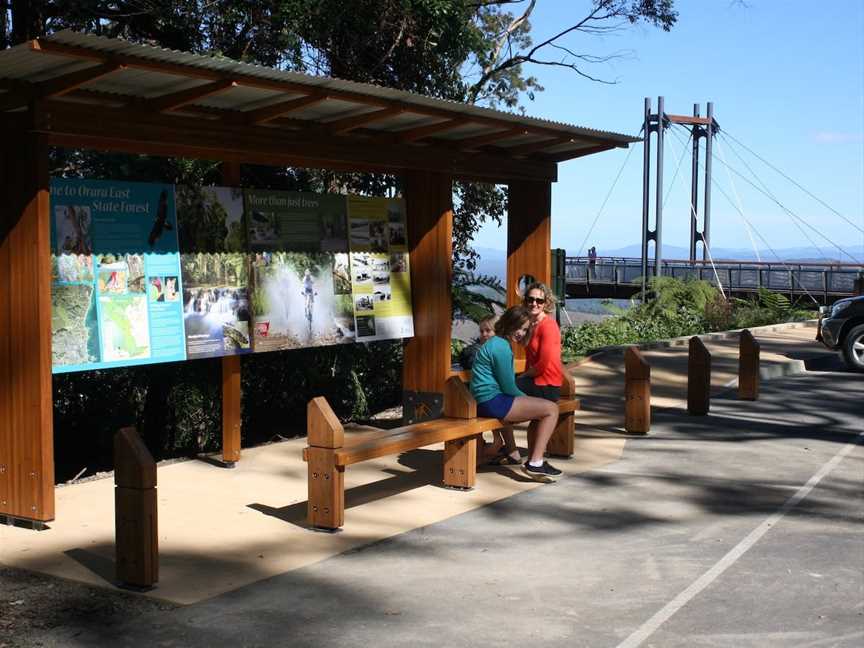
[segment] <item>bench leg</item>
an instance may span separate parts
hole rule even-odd
[[[570,458],[574,453],[575,439],[575,415],[569,412],[560,414],[556,427],[548,443],[544,454],[550,456],[566,458]],[[536,433],[537,423],[533,420],[529,425],[527,433],[528,447],[529,458],[533,453],[533,450],[536,439]]]
[[[556,457],[569,458],[574,454],[575,436],[575,415],[569,412],[560,414],[555,430],[547,445],[547,454]]]
[[[309,447],[308,452],[308,522],[313,527],[334,530],[344,526],[344,466],[335,466],[335,454],[332,449]]]
[[[455,488],[468,489],[473,488],[476,482],[476,469],[478,440],[477,435],[445,442],[444,457],[444,474],[443,479],[445,486]]]
[[[529,424],[527,431],[527,443],[528,459],[533,455],[533,451],[536,440],[537,422],[532,420]]]

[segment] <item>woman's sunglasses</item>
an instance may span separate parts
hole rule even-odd
[[[545,303],[546,299],[545,298],[535,297],[526,296],[524,299],[524,303],[529,305],[533,303],[536,304],[541,304]]]

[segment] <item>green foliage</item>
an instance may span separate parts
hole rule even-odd
[[[707,305],[715,300],[720,293],[713,285],[706,281],[689,278],[682,280],[669,277],[652,277],[649,281],[649,298],[645,306],[646,312],[650,315],[662,315],[671,316],[683,309],[687,309],[700,313],[704,311]]]
[[[470,271],[455,269],[453,274],[452,295],[452,306],[454,315],[477,321],[494,314],[494,306],[505,308],[505,291],[497,277],[482,275],[476,275]]]
[[[793,308],[785,296],[762,289],[755,300],[724,299],[721,293],[707,282],[695,280],[682,280],[664,277],[651,281],[651,291],[645,304],[636,305],[626,310],[618,310],[614,316],[597,323],[590,323],[562,330],[562,348],[565,359],[583,356],[601,347],[640,343],[725,330],[752,327],[809,318],[815,315],[812,311]]]
[[[462,340],[455,338],[451,338],[451,362],[457,362],[462,352],[467,345],[467,343]]]

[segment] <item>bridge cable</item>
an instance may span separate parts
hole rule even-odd
[[[726,294],[724,290],[716,268],[710,248],[707,242],[703,239],[702,243],[707,254],[719,289],[725,301],[726,298]],[[697,218],[693,201],[691,196],[689,201],[690,209],[690,216],[693,221],[696,222]],[[683,143],[683,151],[685,154],[690,140],[689,136],[687,141]],[[675,131],[671,131],[680,144],[681,143],[681,139]],[[692,132],[689,131],[692,138]],[[731,296],[731,285],[730,288],[729,286]]]
[[[741,178],[748,184],[755,189],[766,196],[788,215],[792,217],[793,223],[797,222],[805,225],[838,250],[841,254],[845,254],[857,264],[862,264],[859,260],[809,223],[803,218],[791,210],[769,191],[756,186],[739,171],[733,168],[729,167],[733,173]],[[759,183],[763,185],[765,184],[754,174]],[[813,243],[814,247],[818,250],[819,246]]]
[[[796,214],[782,203],[775,197],[769,193],[767,193],[741,173],[737,169],[725,164],[723,160],[715,158],[717,162],[723,164],[732,171],[731,172],[743,179],[748,184],[767,197],[790,216],[813,231],[829,243],[844,255],[849,257],[857,265],[862,265],[861,261],[848,252],[802,218]]]
[[[756,153],[726,131],[724,131],[725,135],[731,139],[754,156],[815,200],[863,234],[864,234],[864,228],[860,227],[842,214],[815,195],[775,166]]]
[[[793,270],[783,261],[779,255],[771,246],[765,238],[753,224],[749,222],[745,215],[739,211],[741,218],[750,225],[759,238],[777,259],[780,264],[790,273],[790,285],[795,276]],[[728,201],[734,209],[738,209],[735,204],[729,196],[722,188],[714,177],[711,177],[712,183]],[[802,283],[799,276],[797,282],[802,291],[819,307],[819,303]],[[702,163],[699,161],[699,167],[702,167]],[[680,140],[676,133],[676,138]]]
[[[753,170],[742,156],[738,152],[735,147],[730,145],[729,148],[760,185],[764,191],[776,201],[776,199],[765,184]],[[825,261],[830,261],[829,257],[819,245],[812,239],[798,222],[799,221],[793,219],[793,223],[796,227],[808,241],[819,253]],[[723,136],[722,131],[719,135]]]
[[[628,147],[628,153],[602,203],[600,208],[595,216],[583,241],[579,248],[576,258],[581,257],[584,248],[605,208],[607,203],[613,192],[632,154],[634,147]],[[640,135],[644,129],[644,125],[640,131]]]
[[[790,285],[795,276],[794,272],[790,266],[785,263],[777,252],[773,248],[767,240],[752,223],[749,223],[753,230],[770,251],[777,259],[780,264],[790,273]],[[815,299],[808,289],[802,283],[799,275],[797,282],[800,289],[819,307],[819,301]],[[712,183],[735,209],[737,208],[734,203],[728,195],[722,188],[717,181],[712,178]],[[742,218],[747,221],[746,215],[739,212]]]
[[[729,169],[730,168],[726,160],[725,151],[719,145],[719,140],[717,140],[718,148],[723,159],[729,181],[734,193],[740,212],[744,212],[743,206],[733,178]],[[752,246],[757,258],[757,261],[761,263],[762,259],[759,251],[753,238],[752,232],[747,223],[748,222],[741,220],[743,222]]]

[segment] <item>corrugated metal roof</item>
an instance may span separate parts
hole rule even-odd
[[[89,100],[99,104],[110,93],[112,101],[150,99],[208,85],[218,79],[235,79],[239,84],[204,97],[194,99],[175,109],[187,113],[221,110],[245,113],[319,92],[329,93],[326,99],[300,107],[270,121],[271,127],[283,122],[294,127],[299,119],[325,126],[338,121],[393,108],[398,108],[359,125],[347,122],[340,123],[355,134],[385,133],[393,135],[408,130],[454,120],[463,124],[426,135],[430,139],[412,138],[412,143],[427,145],[439,141],[458,146],[461,140],[498,132],[507,137],[477,143],[505,153],[514,147],[536,143],[532,155],[554,154],[559,162],[567,153],[600,145],[623,146],[640,140],[630,136],[520,115],[368,84],[274,69],[218,57],[197,55],[66,30],[39,40],[42,52],[27,43],[0,52],[0,79],[31,83],[38,83],[101,65],[100,57],[131,63],[128,67],[86,82],[62,98],[77,102]],[[548,151],[539,147],[544,138],[549,141]],[[508,133],[514,129],[524,129],[525,133]],[[0,101],[13,95],[0,93]]]

